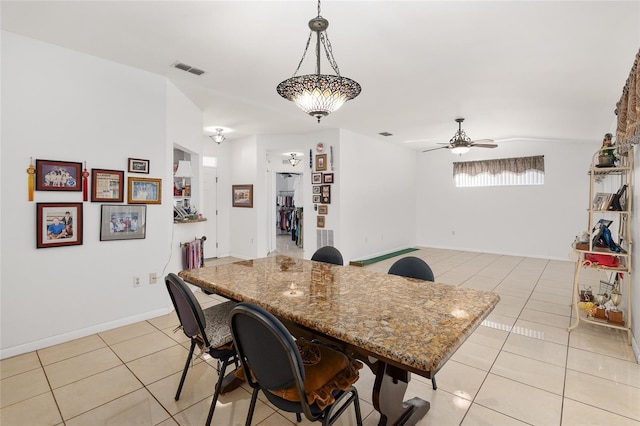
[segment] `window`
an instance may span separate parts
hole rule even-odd
[[[456,187],[500,186],[521,185],[540,185],[544,184],[544,156],[534,156],[530,157],[524,157],[462,162],[453,162],[453,174]]]

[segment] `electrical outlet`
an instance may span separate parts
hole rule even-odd
[[[139,287],[141,284],[141,280],[139,276],[134,276],[133,279],[133,286],[135,287]]]
[[[149,274],[149,284],[156,284],[157,282],[157,274],[154,272],[153,272]]]

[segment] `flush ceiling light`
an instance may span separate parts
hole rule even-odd
[[[216,134],[208,136],[215,142],[215,143],[220,144],[227,138],[222,134],[222,130],[224,130],[220,128],[216,128]]]
[[[290,156],[291,156],[288,160],[291,165],[295,167],[301,160],[302,159],[297,158],[297,157],[296,153],[291,153]]]
[[[301,109],[308,114],[317,118],[319,124],[321,118],[337,110],[348,100],[354,99],[361,93],[361,86],[355,81],[340,75],[339,68],[333,56],[331,43],[326,32],[329,22],[320,15],[320,0],[318,0],[318,16],[310,20],[308,24],[311,31],[309,35],[303,55],[292,77],[280,83],[276,89],[279,94],[286,99],[292,101]],[[296,76],[305,57],[314,31],[316,34],[316,46],[315,50],[316,62],[316,74]],[[324,49],[325,54],[336,75],[321,74],[320,65],[320,44]]]

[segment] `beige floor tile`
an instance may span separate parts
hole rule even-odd
[[[474,403],[472,404],[465,417],[461,425],[462,426],[524,426],[527,424],[518,420]]]
[[[65,420],[70,419],[129,393],[141,388],[143,386],[126,367],[122,365],[89,377],[54,390],[53,391],[63,417]]]
[[[450,359],[436,375],[438,390],[441,389],[454,395],[472,401],[487,375],[487,371],[475,368]],[[425,379],[427,384],[431,384],[429,379]]]
[[[290,421],[284,416],[280,412],[276,412],[262,421],[260,422],[259,426],[290,426],[299,423]]]
[[[176,342],[181,344],[185,343],[190,342],[190,338],[180,329],[176,331],[174,326],[166,329],[162,330],[162,332]],[[188,348],[189,344],[187,344]]]
[[[507,339],[503,348],[504,351],[549,363],[564,368],[566,364],[567,352],[568,346],[529,337],[517,334],[511,333]]]
[[[546,325],[519,319],[516,323],[512,331],[512,333],[547,341],[563,345],[567,345],[569,337],[569,332],[565,329]]]
[[[562,396],[558,395],[489,373],[474,402],[485,407],[527,423],[535,425],[559,425],[561,420]]]
[[[525,306],[526,309],[547,313],[559,315],[563,315],[569,317],[571,314],[571,305],[564,303],[556,303],[552,301],[544,301],[532,299],[529,299]]]
[[[588,372],[594,376],[610,380],[619,383],[640,388],[640,364],[635,362],[622,360],[605,355],[602,355],[573,348],[569,348],[567,366],[568,369],[580,372]]]
[[[124,362],[128,362],[170,347],[176,345],[175,341],[162,332],[155,329],[153,332],[142,336],[115,344],[111,346],[113,350]]]
[[[532,289],[525,289],[517,287],[514,287],[503,281],[503,282],[492,291],[501,295],[509,295],[523,298],[528,299],[532,293]]]
[[[68,420],[65,422],[66,426],[81,426],[90,425],[94,426],[123,425],[155,425],[170,418],[170,416],[146,389],[139,389],[116,399],[78,416]]]
[[[179,426],[177,422],[171,417],[166,420],[162,422],[155,426]],[[215,422],[211,424],[215,426]]]
[[[157,329],[162,330],[169,328],[175,328],[180,324],[179,319],[175,311],[173,311],[166,315],[147,320],[150,324],[157,328]]]
[[[146,321],[143,321],[135,323],[104,332],[98,334],[108,345],[112,345],[132,339],[157,331],[156,328]]]
[[[0,409],[21,401],[26,400],[50,391],[50,388],[42,368],[38,368],[6,378],[0,381]]]
[[[603,355],[611,356],[620,359],[630,361],[634,361],[635,357],[631,346],[624,341],[618,340],[616,336],[609,338],[607,336],[572,331],[569,340],[569,346],[575,348],[597,353]]]
[[[472,342],[499,349],[502,347],[509,334],[510,327],[505,324],[494,322],[488,322],[488,321],[480,326],[471,334],[467,340]]]
[[[459,425],[464,416],[471,404],[471,401],[457,396],[441,390],[432,391],[430,384],[420,384],[419,389],[411,385],[415,382],[411,382],[406,394],[408,397],[417,396],[429,402],[430,408],[426,415],[415,424],[420,426],[437,425]]]
[[[640,388],[630,386],[599,378],[587,373],[571,370],[567,370],[566,374],[565,397],[577,401],[597,407],[606,407],[607,410],[640,422]],[[607,399],[607,403],[603,403],[603,395],[612,395]]]
[[[507,352],[502,351],[497,358],[491,370],[491,373],[497,375],[550,392],[560,395],[563,393],[565,368]]]
[[[0,424],[4,426],[49,425],[56,425],[61,423],[62,419],[53,396],[50,392],[47,392],[26,400],[14,404],[4,408],[0,409]]]
[[[499,353],[500,349],[480,344],[467,340],[454,354],[450,359],[465,365],[479,369],[483,371],[488,372]]]
[[[0,360],[0,380],[41,367],[40,361],[36,352],[30,352],[28,353]]]
[[[606,425],[609,426],[639,426],[640,422],[619,415],[619,414],[604,410],[609,407],[598,408],[591,405],[585,404],[565,398],[563,406],[562,425],[600,426]]]
[[[202,362],[190,367],[178,402],[174,398],[181,376],[181,372],[155,382],[146,387],[163,406],[172,415],[182,411],[199,402],[212,396],[215,389],[215,385],[217,381],[217,373],[209,364]],[[220,396],[220,402],[225,403],[233,398],[231,397],[238,392],[237,390]]]
[[[143,384],[148,385],[152,383],[176,373],[183,371],[188,354],[188,350],[178,344],[171,347],[131,361],[127,363],[127,367],[134,373]],[[197,357],[195,362],[202,362]]]
[[[96,334],[39,350],[37,352],[43,365],[47,365],[53,363],[75,356],[95,350],[106,346],[105,342]]]
[[[567,316],[551,313],[543,312],[535,310],[528,308],[522,310],[519,316],[519,319],[533,322],[547,325],[560,328],[568,328],[572,320]]]
[[[60,361],[56,363],[45,366],[44,369],[50,384],[53,389],[57,388],[123,364],[110,348],[106,347],[100,349]]]

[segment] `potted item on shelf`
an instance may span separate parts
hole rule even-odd
[[[610,133],[605,134],[601,151],[598,157],[598,167],[614,167],[616,158],[615,153],[615,149],[612,142],[612,134]]]

